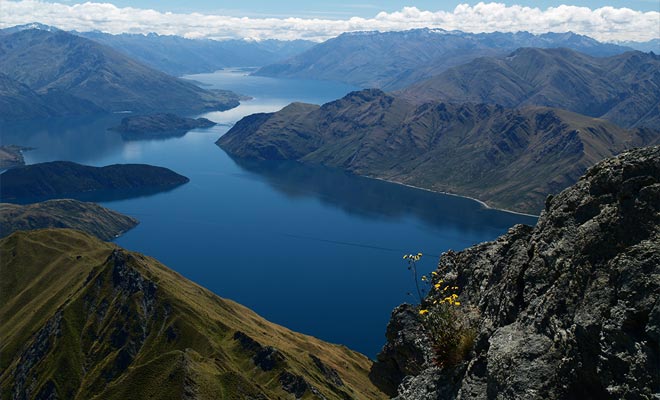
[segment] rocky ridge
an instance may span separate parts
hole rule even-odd
[[[437,272],[441,278],[454,279],[460,290],[461,308],[476,310],[478,317],[475,327],[477,333],[473,348],[464,361],[454,367],[440,368],[432,360],[425,331],[413,306],[402,306],[395,310],[388,328],[388,340],[372,371],[372,380],[399,400],[444,399],[656,399],[660,390],[660,146],[655,146],[630,151],[598,163],[573,186],[554,197],[550,196],[535,228],[518,224],[493,242],[480,244],[460,252],[448,252],[441,257]],[[428,296],[425,305],[436,298]]]

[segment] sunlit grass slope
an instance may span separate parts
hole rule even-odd
[[[372,363],[368,358],[343,346],[330,344],[271,323],[237,303],[221,298],[148,257],[127,251],[77,231],[62,228],[15,233],[0,241],[0,383],[2,398],[46,398],[97,399],[274,399],[282,398],[377,399],[386,397],[370,383],[367,375]]]

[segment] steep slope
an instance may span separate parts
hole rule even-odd
[[[29,232],[18,232],[0,241],[0,321],[0,392],[3,398],[132,399],[273,399],[277,398],[328,399],[379,399],[384,397],[370,382],[367,376],[371,363],[366,357],[341,346],[329,344],[268,322],[244,307],[218,296],[191,282],[152,259],[117,247],[73,230],[42,230]]]
[[[471,315],[475,335],[473,349],[455,366],[437,367],[439,361],[431,348],[427,318],[433,318],[439,291],[433,291],[422,305],[430,311],[420,319],[417,309],[407,305],[397,308],[388,327],[388,341],[371,376],[393,395],[397,394],[396,385],[408,376],[398,388],[399,400],[523,398],[536,399],[652,399],[660,389],[660,146],[631,151],[599,163],[588,171],[576,184],[549,200],[535,228],[518,224],[495,241],[481,244],[457,253],[449,251],[441,257],[435,280],[444,279],[443,285],[457,285],[460,306],[454,308],[461,317]]]
[[[87,194],[95,192],[124,192],[148,190],[166,190],[187,183],[189,179],[166,168],[142,164],[118,164],[101,167],[87,166],[71,162],[55,161],[24,166],[9,170],[2,174],[0,181],[0,195],[3,200],[64,197],[68,195]]]
[[[26,205],[20,205],[5,203],[0,203],[0,236],[3,237],[20,230],[31,230],[49,228],[69,228],[79,230],[104,240],[111,240],[138,225],[138,220],[92,203],[82,202],[70,199],[62,200],[52,200]]]
[[[256,75],[331,80],[340,81],[366,88],[376,87],[386,90],[395,90],[440,73],[448,68],[466,63],[478,57],[505,55],[520,47],[568,47],[597,56],[618,54],[631,49],[616,45],[601,43],[588,37],[571,33],[534,35],[527,32],[507,33],[500,32],[476,34],[438,29],[416,29],[400,32],[362,32],[346,33],[322,43],[290,59],[264,67],[257,71]]]
[[[84,37],[110,47],[140,62],[153,68],[175,76],[190,74],[216,71],[227,67],[255,67],[270,64],[291,57],[312,47],[315,43],[303,40],[286,41],[268,40],[259,42],[242,40],[225,40],[221,41],[204,39],[188,39],[178,36],[151,34],[146,35],[138,34],[123,34],[115,35],[94,31],[96,32],[71,32],[77,35]]]
[[[660,56],[651,53],[631,52],[605,58],[593,57],[566,49],[546,49],[522,48],[503,58],[481,58],[404,89],[399,93],[405,98],[418,103],[434,101],[493,103],[509,107],[536,105],[562,108],[582,114],[606,119],[625,127],[660,127]]]
[[[649,130],[625,130],[607,122],[555,109],[533,107],[517,110],[490,105],[430,103],[417,107],[401,99],[374,89],[351,93],[344,98],[321,106],[293,104],[276,113],[251,115],[241,120],[216,143],[236,157],[263,159],[290,159],[342,168],[359,175],[370,176],[438,191],[444,191],[478,198],[494,206],[532,213],[540,212],[547,194],[555,193],[574,183],[587,168],[602,159],[631,147],[658,142],[660,133]]]
[[[91,105],[89,112],[108,112],[129,110],[134,111],[195,110],[217,109],[224,110],[238,105],[238,95],[227,91],[208,91],[188,82],[170,76],[147,67],[107,47],[87,39],[61,31],[49,31],[37,29],[26,29],[0,36],[0,70],[11,79],[24,85],[41,96],[59,96],[46,102],[45,107],[58,109],[58,99],[65,95]],[[13,97],[3,97],[2,102],[13,101]],[[65,114],[66,108],[58,113]]]
[[[4,74],[0,73],[0,120],[9,120],[50,117],[60,115],[79,115],[103,111],[91,102],[57,90],[51,90],[45,93],[38,93],[34,91],[27,86],[11,78]]]

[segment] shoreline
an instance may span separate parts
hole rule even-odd
[[[364,175],[358,175],[366,178],[373,179],[385,182],[404,186],[415,189],[422,190],[433,193],[463,198],[468,199],[474,201],[478,203],[487,209],[499,211],[523,216],[538,218],[541,216],[527,213],[519,212],[502,208],[493,207],[489,205],[485,202],[479,199],[465,195],[461,195],[453,193],[441,191],[437,191],[430,189],[416,186],[383,178],[366,176]]]

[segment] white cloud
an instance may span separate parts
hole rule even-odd
[[[471,32],[502,32],[525,31],[536,33],[571,31],[590,36],[603,41],[619,41],[623,40],[644,41],[660,37],[660,12],[642,12],[624,8],[602,7],[594,10],[584,7],[563,5],[544,9],[497,3],[460,4],[452,11],[423,11],[411,6],[392,13],[381,12],[372,18],[351,17],[343,20],[314,18],[272,18],[236,17],[195,13],[188,14],[164,12],[128,7],[120,8],[112,4],[90,2],[72,5],[32,0],[15,1],[0,0],[0,28],[37,21],[67,30],[98,30],[111,33],[145,33],[152,32],[185,36],[191,38],[201,38],[304,39],[321,41],[345,32],[369,30],[392,31],[426,27]]]

